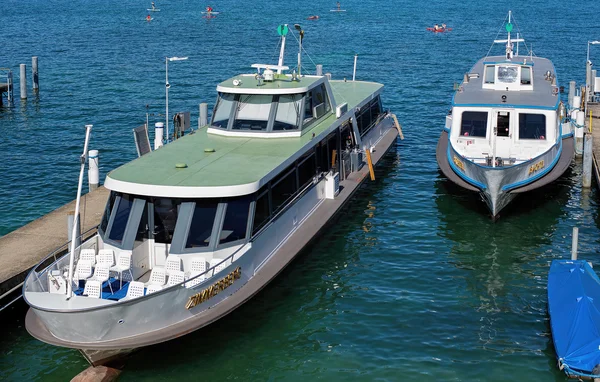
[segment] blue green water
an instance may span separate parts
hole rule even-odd
[[[477,197],[464,195],[438,174],[434,149],[451,101],[453,86],[479,57],[485,55],[510,8],[522,33],[537,55],[553,59],[560,85],[584,81],[587,41],[600,39],[594,17],[600,10],[598,2],[529,1],[481,2],[423,2],[386,0],[342,1],[343,14],[330,13],[335,1],[294,2],[257,0],[246,2],[219,0],[209,5],[223,13],[209,21],[200,16],[206,2],[158,0],[153,22],[144,21],[151,1],[3,0],[0,4],[0,67],[12,67],[18,88],[18,64],[27,63],[29,87],[31,56],[39,56],[40,94],[9,108],[0,108],[0,236],[74,199],[85,124],[94,124],[90,147],[100,150],[101,179],[111,169],[136,157],[131,129],[145,122],[145,113],[165,113],[164,56],[189,56],[189,60],[169,64],[169,113],[190,110],[195,124],[199,102],[214,103],[216,83],[240,72],[250,72],[250,63],[276,62],[278,54],[276,28],[279,23],[300,23],[306,31],[304,46],[312,59],[336,78],[352,78],[353,54],[358,53],[357,78],[385,83],[384,106],[398,115],[406,136],[377,172],[377,181],[368,184],[332,227],[253,300],[217,323],[178,340],[144,349],[132,357],[120,379],[124,381],[183,380],[362,380],[419,381],[429,378],[446,381],[566,380],[556,368],[546,309],[546,277],[551,259],[569,256],[572,226],[580,227],[580,255],[600,263],[598,193],[580,188],[581,166],[578,161],[557,184],[515,200],[495,225]],[[24,304],[19,304],[1,316],[0,380],[68,380],[87,366],[76,351],[52,347],[32,339],[23,328]],[[424,28],[444,21],[453,31],[435,36]],[[295,66],[297,46],[291,37],[285,63]],[[591,59],[600,60],[600,48],[591,46]],[[305,55],[303,67],[314,71],[313,62]],[[304,20],[314,14],[321,16],[317,22]],[[165,117],[150,116],[151,125]]]

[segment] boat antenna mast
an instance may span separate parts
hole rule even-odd
[[[500,40],[494,40],[494,43],[506,43],[505,47],[506,59],[510,61],[513,57],[513,43],[524,42],[524,39],[519,37],[518,33],[516,39],[511,39],[511,32],[514,26],[512,20],[512,11],[509,11],[508,16],[508,20],[505,25],[505,29],[507,33],[507,38]],[[488,56],[492,48],[490,46],[490,50],[486,56]],[[517,49],[517,57],[518,55],[518,47]],[[501,32],[499,30],[498,34]]]
[[[281,67],[283,66],[285,47],[286,41],[286,36],[288,32],[288,24],[282,24],[284,25],[279,25],[277,29],[278,34],[281,36],[281,45],[278,63],[278,66]],[[282,69],[277,69],[277,74],[281,74],[282,73]]]
[[[93,125],[85,125],[86,129],[86,134],[83,152],[80,158],[81,167],[79,177],[77,195],[75,208],[75,212],[71,237],[70,250],[69,264],[67,288],[67,300],[72,297],[73,270],[74,264],[75,248],[75,244],[78,240],[77,233],[79,230],[76,228],[80,225],[79,218],[79,208],[81,196],[83,179],[88,147],[89,139]]]

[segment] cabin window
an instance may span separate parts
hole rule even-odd
[[[494,84],[495,80],[495,66],[491,65],[487,65],[486,64],[485,69],[484,83],[489,84]]]
[[[461,136],[478,137],[486,137],[487,126],[488,112],[476,112],[466,111],[462,113],[462,117],[460,134]]]
[[[294,195],[298,188],[295,167],[292,165],[282,172],[277,178],[273,180],[271,190],[271,198],[274,214],[281,207]]]
[[[327,92],[324,84],[322,84],[314,88],[306,94],[304,105],[304,115],[303,126],[305,127],[310,125],[328,113],[331,109],[331,107],[327,96]]]
[[[213,119],[211,125],[218,128],[227,129],[228,125],[235,99],[235,95],[223,93],[219,93],[219,94],[215,108],[213,112]]]
[[[381,108],[380,97],[378,96],[369,103],[362,107],[360,114],[357,117],[357,124],[360,135],[363,136],[376,124],[378,118],[381,113]]]
[[[257,233],[269,220],[270,216],[270,202],[269,197],[268,186],[264,186],[262,191],[259,195],[256,201],[255,205],[255,209],[253,227],[253,234]]]
[[[241,95],[237,104],[236,114],[232,129],[234,130],[257,131],[265,131],[267,128],[270,113],[272,105],[272,95]]]
[[[127,224],[133,203],[134,198],[130,195],[123,195],[118,199],[118,204],[109,234],[108,238],[113,241],[118,243],[122,242],[124,234]]]
[[[521,84],[526,85],[530,85],[531,83],[531,67],[521,67]]]
[[[514,66],[498,66],[498,82],[505,83],[513,83],[517,81],[518,73],[518,68]]]
[[[154,238],[156,242],[170,244],[172,240],[178,215],[180,203],[180,200],[176,199],[157,198],[153,200],[154,212]]]
[[[144,206],[142,216],[139,224],[137,229],[136,236],[134,242],[134,248],[136,248],[149,238],[148,212],[148,206],[144,201]]]
[[[313,180],[313,178],[316,174],[316,158],[314,150],[312,150],[302,156],[298,161],[298,170],[299,188],[303,187]]]
[[[223,224],[220,235],[219,244],[223,244],[236,241],[242,240],[246,238],[247,229],[250,204],[252,200],[250,196],[228,200]]]
[[[519,116],[519,139],[525,139],[546,140],[546,116],[542,114],[532,114],[521,113]]]
[[[111,214],[113,208],[118,194],[113,191],[110,192],[109,198],[107,202],[103,216],[99,229],[102,233],[106,233],[106,232]]]
[[[218,204],[215,200],[206,199],[208,200],[200,200],[196,201],[192,218],[190,225],[186,242],[186,248],[192,248],[205,247],[209,246]]]
[[[277,109],[273,126],[273,130],[277,131],[284,130],[294,130],[299,128],[300,109],[301,105],[302,95],[298,94],[292,95],[281,95],[279,98]]]

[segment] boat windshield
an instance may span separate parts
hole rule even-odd
[[[265,131],[267,128],[269,117],[272,105],[272,95],[241,95],[238,102],[232,127],[233,130],[254,130]]]

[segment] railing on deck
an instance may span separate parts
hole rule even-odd
[[[49,272],[56,270],[62,271],[65,267],[65,262],[67,267],[68,265],[70,240],[57,248],[36,265],[31,271],[25,280],[24,287],[24,291],[44,292],[48,292],[47,276]],[[94,241],[90,247],[88,240],[97,234],[98,226],[96,226],[81,234],[77,239],[82,243],[76,250],[76,255],[75,260],[79,259],[79,253],[82,248],[96,248],[98,242]]]

